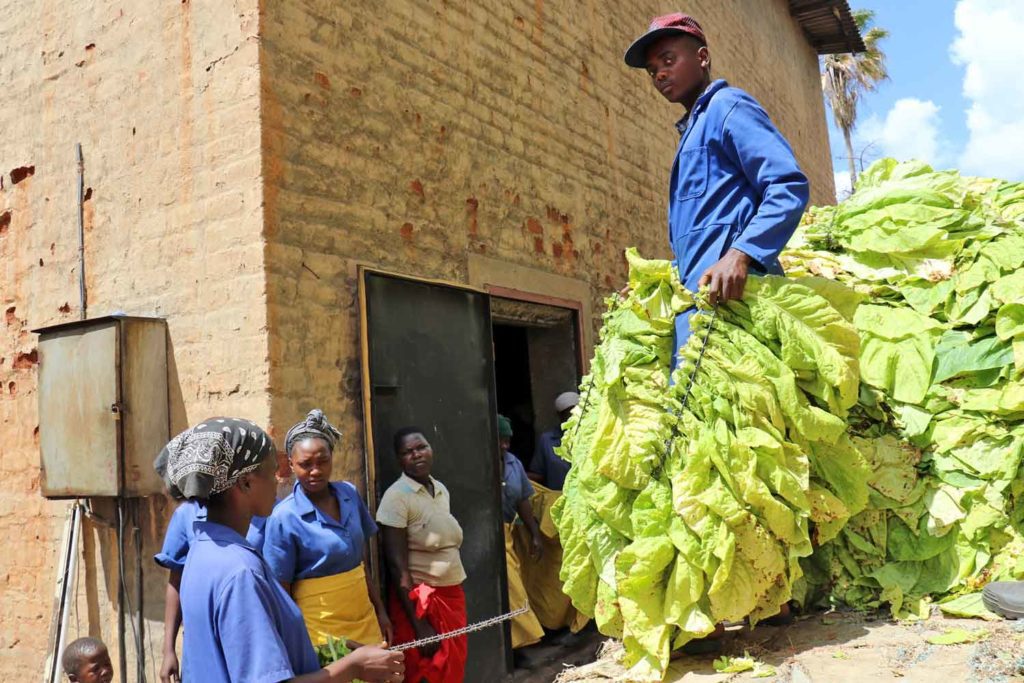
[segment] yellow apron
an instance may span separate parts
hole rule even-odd
[[[529,557],[530,536],[524,525],[518,525],[515,531],[515,547],[520,557],[526,558],[521,569],[522,577],[532,610],[543,627],[552,631],[568,627],[575,633],[583,628],[590,620],[574,608],[569,598],[563,592],[559,573],[561,568],[562,550],[556,528],[550,514],[550,508],[561,495],[560,491],[551,490],[536,482],[531,482],[536,494],[531,499],[531,506],[541,531],[543,554],[539,562]]]
[[[510,610],[515,610],[524,606],[527,602],[527,596],[522,577],[520,559],[514,546],[513,535],[513,524],[505,524],[505,544],[507,568],[507,579],[509,606]],[[513,650],[522,647],[534,644],[540,641],[544,634],[543,628],[532,610],[511,619],[511,637]]]
[[[310,638],[315,646],[326,643],[328,637],[345,638],[367,645],[377,645],[383,641],[376,614],[368,594],[364,564],[349,571],[325,577],[298,580],[292,586],[292,596],[302,612]]]

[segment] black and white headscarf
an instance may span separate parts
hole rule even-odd
[[[300,441],[307,438],[320,438],[326,442],[329,450],[333,452],[335,445],[342,435],[326,418],[321,409],[312,409],[304,420],[296,424],[287,432],[285,445],[287,454],[290,458],[293,446]]]
[[[164,481],[172,496],[178,499],[195,499],[205,500],[232,487],[242,475],[256,470],[266,458],[274,454],[275,448],[269,436],[252,421],[236,418],[217,417],[210,419],[175,436],[161,451],[154,464],[157,472]]]

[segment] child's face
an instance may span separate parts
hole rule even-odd
[[[77,676],[70,677],[73,683],[111,683],[113,676],[113,671],[111,661],[107,650],[103,649],[95,653],[88,657],[83,658],[78,668]]]

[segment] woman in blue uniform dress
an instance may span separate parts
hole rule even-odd
[[[154,556],[155,563],[169,570],[165,599],[165,615],[164,652],[160,675],[161,683],[169,683],[180,678],[180,665],[176,650],[176,642],[181,623],[180,594],[181,577],[188,551],[195,539],[194,522],[207,520],[206,508],[198,501],[188,500],[181,503],[173,513],[166,532],[161,552]],[[266,517],[254,516],[245,538],[258,552],[262,550]],[[158,463],[158,471],[162,476],[162,464]]]
[[[184,629],[184,680],[208,683],[279,683],[285,681],[304,683],[363,680],[372,683],[402,680],[403,655],[368,646],[360,648],[348,656],[321,669],[297,607],[275,579],[265,561],[245,537],[253,516],[269,516],[275,502],[275,447],[264,431],[250,421],[232,418],[212,418],[172,438],[160,455],[164,480],[173,497],[204,503],[208,519],[194,522],[195,539],[186,559],[181,581],[181,606]]]
[[[300,607],[311,639],[318,646],[330,637],[350,639],[360,643],[390,642],[393,634],[391,624],[377,586],[365,570],[364,563],[368,541],[378,530],[355,486],[345,481],[331,482],[334,448],[341,435],[318,408],[288,431],[286,442],[288,461],[296,480],[292,494],[278,505],[267,522],[264,556],[274,574]]]

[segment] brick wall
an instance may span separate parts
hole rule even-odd
[[[43,671],[66,502],[48,502],[40,496],[34,328],[79,318],[76,142],[81,142],[86,162],[85,254],[90,316],[118,311],[168,317],[172,351],[172,429],[214,413],[241,413],[265,422],[268,415],[260,165],[257,9],[255,0],[204,2],[0,0],[0,75],[5,103],[0,108],[0,312],[0,518],[0,532],[8,547],[0,556],[0,680],[36,681]],[[116,558],[110,501],[95,501],[97,516],[86,522],[69,638],[92,633],[107,641],[116,665]],[[163,496],[141,501],[137,514],[144,541],[146,651],[160,653],[164,572],[151,561],[172,507]],[[127,578],[134,594],[133,537],[129,536]],[[158,656],[150,659],[149,681],[157,679]]]
[[[114,312],[167,316],[170,333],[172,430],[214,414],[243,414],[269,426],[277,437],[309,408],[321,405],[347,434],[338,455],[340,474],[361,482],[363,462],[354,263],[362,262],[412,275],[467,282],[471,256],[517,264],[579,282],[597,313],[604,294],[624,279],[623,249],[631,244],[652,255],[666,255],[664,197],[679,112],[664,103],[642,75],[621,65],[621,52],[652,15],[676,9],[660,3],[437,1],[266,1],[0,0],[0,78],[6,97],[0,111],[0,417],[0,531],[18,551],[0,556],[0,679],[36,679],[45,657],[59,545],[66,505],[39,496],[35,336],[29,329],[78,318],[75,142],[83,143],[86,172],[86,266],[90,316]],[[696,0],[687,7],[702,19],[711,41],[714,71],[758,96],[789,138],[814,185],[814,202],[832,200],[832,178],[815,57],[786,11],[786,0]],[[98,501],[84,531],[70,635],[98,634],[116,651],[116,590],[111,501]],[[164,575],[150,563],[172,506],[157,495],[129,508],[143,542],[145,639],[151,681],[159,663]],[[126,567],[134,601],[134,564]]]
[[[600,314],[603,296],[624,281],[623,248],[636,244],[645,254],[666,256],[665,199],[668,173],[677,137],[672,125],[682,112],[664,103],[643,73],[624,67],[621,53],[652,15],[673,9],[661,3],[541,2],[384,2],[313,0],[301,3],[264,3],[262,67],[268,276],[273,421],[283,427],[317,404],[347,433],[337,457],[345,474],[360,482],[363,463],[354,262],[359,261],[410,275],[466,282],[468,255],[479,254],[582,280],[590,285],[593,310]],[[832,201],[833,185],[816,59],[783,0],[706,0],[689,3],[702,20],[711,41],[714,73],[748,89],[763,102],[792,143],[814,186],[814,201]]]

